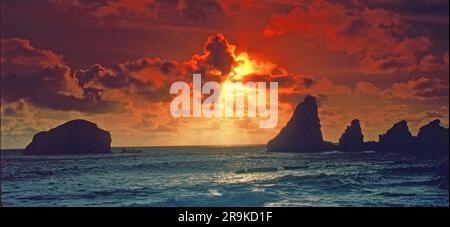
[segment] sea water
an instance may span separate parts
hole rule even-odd
[[[352,153],[330,152],[301,154],[295,153],[268,153],[264,146],[234,146],[226,147],[203,146],[199,147],[164,147],[138,148],[141,152],[122,153],[118,147],[111,154],[93,155],[22,156],[20,152],[8,151],[1,151],[1,193],[3,206],[190,206],[449,206],[449,192],[439,187],[440,178],[434,171],[440,160],[432,159],[407,157],[391,154],[380,154],[373,152]]]

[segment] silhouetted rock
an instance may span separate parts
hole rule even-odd
[[[347,127],[345,131],[341,136],[339,140],[338,149],[341,151],[362,151],[365,149],[364,142],[364,137],[361,130],[360,123],[358,119],[356,119],[351,122],[351,125]]]
[[[378,146],[377,151],[391,153],[403,153],[410,154],[415,151],[416,147],[416,141],[410,132],[406,121],[402,120],[402,121],[395,123],[392,128],[391,128],[384,134],[379,136],[379,142]]]
[[[329,142],[325,142],[322,137],[320,121],[318,115],[318,109],[315,97],[309,95],[305,97],[304,102],[300,103],[296,108],[293,115],[285,127],[281,130],[277,136],[268,142],[267,147],[269,151],[286,152],[314,152],[336,150],[336,146]]]
[[[364,149],[362,150],[369,151],[374,151],[378,150],[378,142],[374,141],[369,141],[364,143]]]
[[[440,120],[437,119],[424,126],[419,129],[418,137],[417,135],[418,148],[421,154],[437,154],[448,155],[449,147],[449,134],[448,129],[444,128],[445,127],[440,126]]]
[[[33,138],[32,142],[25,148],[23,154],[28,155],[51,154],[81,154],[104,153],[111,153],[111,137],[109,132],[98,128],[96,124],[85,120],[74,120],[65,123],[55,128],[37,133]]]

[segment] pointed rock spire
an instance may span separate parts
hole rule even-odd
[[[302,103],[297,106],[291,118],[284,128],[279,133],[275,138],[268,142],[267,147],[269,151],[294,152],[314,152],[328,150],[333,150],[335,147],[330,143],[324,142],[321,131],[320,120],[318,114],[318,108],[315,97],[307,95]]]
[[[338,146],[340,151],[362,151],[364,148],[364,137],[361,130],[360,122],[357,118],[351,122],[351,125],[347,127],[345,131],[342,135],[339,140],[339,144]]]

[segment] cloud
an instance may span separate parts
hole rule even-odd
[[[178,15],[178,16],[182,18],[187,19],[194,21],[209,20],[215,16],[223,14],[220,6],[217,1],[205,0],[178,0],[175,11]],[[158,2],[166,2],[168,1],[161,0]]]
[[[390,88],[385,90],[381,92],[381,95],[388,98],[410,99],[423,100],[431,100],[433,99],[448,100],[449,95],[449,91],[448,82],[443,80],[431,78],[423,77],[412,79],[406,82],[394,83]]]
[[[353,93],[352,89],[346,85],[338,84],[326,77],[316,78],[315,79],[301,75],[296,76],[291,78],[295,79],[291,83],[287,83],[290,88],[284,91],[286,92],[279,92],[280,100],[282,102],[287,102],[296,105],[302,97],[307,94],[312,95],[319,97],[319,102],[325,102],[329,99],[327,97],[330,95],[349,95]]]
[[[78,70],[74,73],[74,77],[77,78],[80,87],[85,91],[96,91],[105,92],[106,97],[114,98],[125,97],[132,98],[138,96],[150,101],[167,101],[171,98],[168,93],[170,84],[179,78],[181,73],[178,63],[164,60],[157,58],[142,58],[137,60],[111,66],[107,67],[97,64],[92,66],[88,69],[84,70]]]
[[[14,102],[24,100],[36,106],[57,110],[73,110],[85,112],[100,113],[112,111],[120,111],[123,107],[120,102],[102,100],[101,95],[94,96],[90,95],[78,87],[76,79],[71,75],[70,67],[66,65],[61,56],[49,50],[43,50],[33,47],[28,40],[14,38],[10,39],[2,39],[1,59],[2,69],[1,75],[2,85],[2,102]]]
[[[97,19],[124,19],[122,18],[137,16],[147,18],[156,18],[157,16],[156,2],[153,0],[138,0],[140,1],[132,0],[95,0],[91,1],[73,0],[48,0],[51,7],[58,10],[62,10],[66,12],[82,12],[87,13]]]
[[[6,39],[1,38],[1,58],[2,70],[3,72],[24,73],[30,73],[38,70],[44,68],[48,68],[60,66],[64,67],[65,64],[63,60],[61,55],[55,53],[49,50],[44,50],[36,48],[32,46],[29,40],[16,38]]]
[[[2,104],[1,109],[1,115],[5,117],[18,117],[16,118],[30,117],[33,115],[32,114],[27,104],[24,100],[20,100],[16,102],[9,104]]]
[[[448,67],[444,67],[449,64],[445,61],[446,56],[445,58],[446,55],[441,56],[443,57],[439,57],[437,56],[432,54],[428,54],[421,59],[418,66],[420,71],[425,72],[430,72],[442,70],[444,70]]]
[[[375,95],[379,93],[379,89],[374,85],[373,84],[368,82],[361,81],[356,83],[355,93],[358,94],[375,94]]]
[[[254,0],[218,0],[218,2],[221,8],[225,14],[230,16],[235,15],[238,13],[241,13],[241,11],[253,8],[257,6],[258,2]]]
[[[225,38],[223,34],[219,33],[219,34],[209,37],[205,44],[204,49],[204,53],[200,55],[194,55],[191,62],[194,70],[199,70],[206,69],[207,72],[213,70],[218,70],[222,75],[226,75],[230,73],[232,69],[236,64],[234,53],[236,47],[230,44]]]
[[[296,34],[302,41],[314,46],[322,47],[337,51],[343,51],[347,54],[357,56],[359,60],[359,66],[353,70],[366,74],[384,74],[407,73],[419,70],[433,70],[427,65],[420,66],[420,62],[427,63],[431,59],[428,55],[432,42],[429,36],[416,34],[412,27],[404,21],[400,15],[394,12],[374,7],[369,7],[360,2],[352,2],[342,3],[319,0],[310,2],[301,7],[296,7],[287,13],[273,15],[264,29],[263,34],[267,37],[276,37],[291,33]]]
[[[448,114],[442,113],[444,112],[432,111],[426,111],[424,115],[425,118],[429,118],[433,119],[438,118],[448,118]]]
[[[95,64],[88,68],[72,70],[65,62],[62,56],[51,51],[35,48],[28,40],[16,38],[10,39],[2,39],[2,100],[9,102],[16,102],[20,100],[24,100],[36,106],[56,110],[92,113],[122,112],[133,106],[133,102],[169,102],[172,97],[168,92],[171,84],[176,81],[190,81],[194,72],[203,74],[205,80],[223,81],[231,73],[235,66],[243,63],[236,60],[235,47],[226,40],[223,34],[217,34],[209,37],[206,41],[202,53],[194,55],[191,60],[183,62],[170,61],[159,58],[142,58],[108,66]],[[289,77],[284,78],[278,77],[281,81],[287,79],[286,86],[290,83]],[[210,71],[220,72],[219,77]]]

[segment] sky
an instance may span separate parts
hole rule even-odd
[[[412,133],[416,134],[419,127],[435,119],[440,119],[443,126],[448,127],[449,117],[449,0],[412,1],[408,0],[335,0],[138,0],[1,0],[1,148],[24,148],[35,133],[52,128],[69,120],[81,118],[94,122],[111,133],[113,146],[207,145],[263,144],[276,135],[289,119],[295,107],[308,94],[317,96],[324,139],[335,142],[353,119],[359,119],[366,141],[375,140],[397,121],[406,120]],[[211,81],[223,82],[231,78],[235,81],[275,81],[279,83],[279,118],[277,127],[269,129],[259,128],[258,118],[175,118],[170,115],[169,105],[174,96],[169,93],[170,85],[176,81],[192,81],[192,73],[202,73],[204,82]]]

